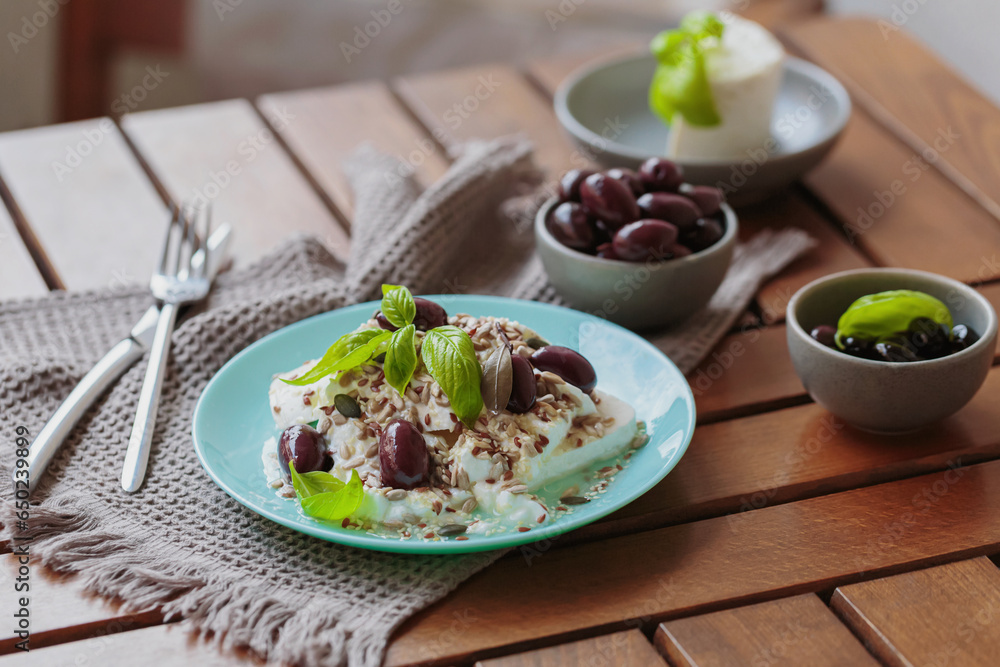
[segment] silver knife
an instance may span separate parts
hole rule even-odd
[[[129,336],[117,344],[85,375],[44,426],[29,448],[27,473],[30,494],[33,490],[59,448],[80,419],[99,397],[132,365],[145,354],[152,342],[159,314],[159,305],[153,304],[143,315],[133,328]],[[205,259],[208,263],[207,272],[210,281],[214,279],[225,257],[231,231],[230,225],[222,223],[208,239]]]

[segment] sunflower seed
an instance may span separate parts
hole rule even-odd
[[[354,469],[362,465],[366,462],[365,457],[361,455],[359,455],[342,464],[342,467],[346,470]]]
[[[342,426],[347,423],[347,418],[341,414],[337,412],[332,419],[334,424],[338,426]]]
[[[347,461],[354,456],[354,450],[352,446],[345,443],[340,446],[338,454],[343,461]]]
[[[515,494],[522,493],[527,490],[527,486],[523,484],[516,484],[508,487],[508,491]]]
[[[365,452],[365,458],[369,459],[373,458],[378,455],[379,451],[379,447],[378,443],[374,443],[368,447],[368,448]]]
[[[403,500],[407,495],[407,491],[403,489],[392,489],[386,493],[386,499],[390,501],[394,501]]]
[[[465,513],[470,513],[475,510],[478,504],[476,498],[470,497],[462,504],[461,511]]]

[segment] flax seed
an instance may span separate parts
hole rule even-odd
[[[369,381],[368,378],[361,378],[357,383],[357,387],[362,387],[368,384]]]

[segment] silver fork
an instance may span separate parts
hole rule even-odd
[[[154,432],[158,406],[170,348],[170,340],[180,306],[203,299],[210,291],[210,281],[206,275],[204,262],[191,261],[203,247],[203,239],[207,239],[211,232],[211,215],[208,209],[181,208],[175,210],[170,223],[159,268],[150,280],[150,290],[161,306],[145,376],[139,397],[137,412],[130,436],[121,478],[122,488],[128,492],[135,492],[142,484],[146,471]],[[205,228],[200,235],[195,232],[199,222]]]

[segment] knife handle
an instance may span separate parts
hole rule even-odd
[[[126,338],[113,347],[81,380],[59,407],[42,429],[29,448],[28,461],[28,469],[29,492],[34,489],[47,467],[63,442],[83,415],[108,388],[116,380],[144,354],[143,347],[130,338]]]

